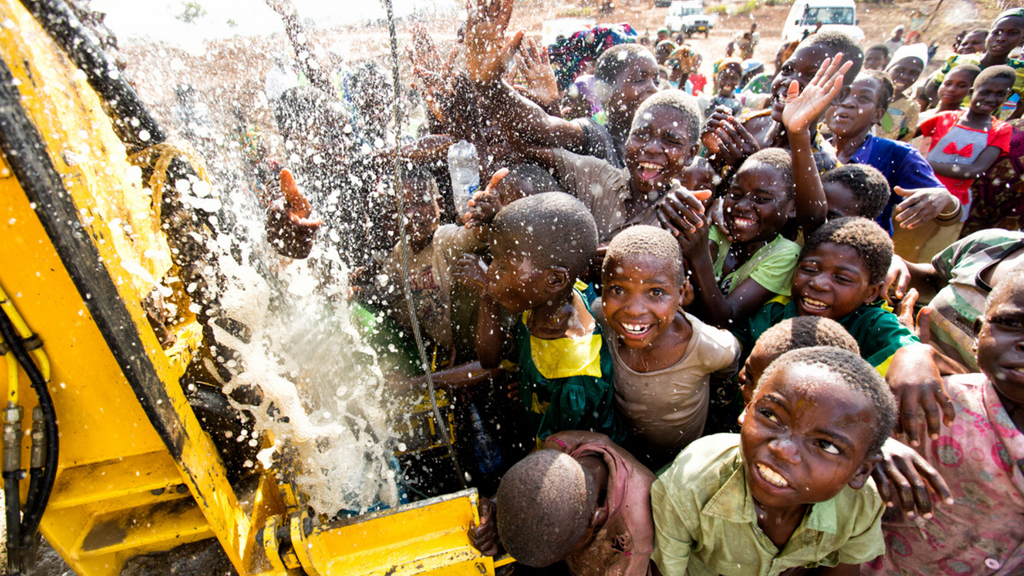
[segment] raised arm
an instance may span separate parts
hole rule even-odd
[[[298,12],[290,0],[266,0],[269,6],[281,16],[287,34],[296,54],[298,63],[302,71],[309,80],[312,86],[337,98],[337,94],[325,71],[314,57],[312,47],[308,41],[309,35],[301,23]]]
[[[794,200],[796,211],[796,222],[806,237],[826,221],[827,202],[811,148],[811,128],[843,89],[843,75],[852,66],[852,62],[842,63],[842,53],[831,60],[827,58],[810,84],[801,93],[797,82],[793,81],[788,89],[783,116],[783,123],[787,130],[793,160]]]
[[[467,67],[470,78],[477,84],[490,117],[495,118],[503,130],[517,134],[527,142],[536,146],[581,149],[584,142],[583,129],[559,117],[549,115],[538,105],[518,93],[501,79],[506,64],[519,47],[525,33],[519,30],[510,40],[505,38],[506,29],[512,12],[513,0],[472,0],[466,29]]]

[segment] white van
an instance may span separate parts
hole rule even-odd
[[[674,0],[669,7],[665,20],[665,27],[673,34],[681,31],[687,38],[697,33],[703,33],[707,39],[710,30],[718,23],[717,15],[706,13],[702,2],[698,0]]]
[[[840,30],[850,35],[860,43],[864,40],[865,34],[857,25],[859,21],[856,16],[856,5],[854,0],[796,0],[793,5],[785,24],[783,31],[783,41],[788,42],[803,39],[805,31],[814,33],[819,22],[823,24],[821,30]]]

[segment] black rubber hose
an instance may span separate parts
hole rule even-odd
[[[7,530],[7,546],[9,555],[17,548],[20,546],[20,524],[21,520],[20,507],[20,499],[19,476],[22,471],[3,472]],[[9,556],[9,565],[12,558]]]
[[[21,523],[20,546],[28,546],[32,542],[54,485],[58,465],[59,447],[59,439],[56,414],[53,403],[43,376],[25,348],[22,339],[5,311],[0,307],[0,334],[29,378],[31,385],[38,397],[38,405],[42,411],[47,443],[47,450],[43,475],[38,479],[35,475],[30,482],[29,492],[37,497],[32,501],[26,502],[23,519]],[[5,488],[8,481],[5,476]],[[34,491],[33,485],[39,486]]]

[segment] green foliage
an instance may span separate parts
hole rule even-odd
[[[737,10],[733,13],[737,15],[747,14],[752,12],[759,8],[762,3],[762,0],[749,0],[736,9]]]
[[[575,7],[559,11],[556,16],[558,18],[564,18],[587,17],[591,16],[593,13],[593,7]]]
[[[720,16],[724,16],[728,14],[728,8],[724,5],[717,5],[715,6],[706,8],[706,12],[716,14]]]
[[[175,17],[184,23],[191,23],[203,16],[208,12],[195,0],[190,0],[183,3],[183,12]]]

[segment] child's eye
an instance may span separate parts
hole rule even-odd
[[[766,408],[762,408],[757,412],[762,416],[771,422],[778,424],[780,421],[777,415],[776,415],[770,410]]]
[[[608,291],[612,294],[618,295],[622,295],[624,292],[623,288],[621,286],[613,285],[608,287]]]
[[[837,446],[830,442],[825,440],[820,440],[816,442],[820,448],[825,452],[829,454],[836,455],[842,454],[840,450]]]
[[[655,288],[650,291],[651,296],[659,297],[665,295],[666,293],[663,289],[657,288]]]
[[[1024,320],[1016,318],[993,318],[991,321],[992,324],[995,324],[1005,328],[1017,329],[1024,328]]]
[[[839,276],[836,276],[837,281],[843,284],[850,284],[855,282],[855,280],[854,279],[847,276],[841,275],[837,275]]]
[[[817,270],[815,266],[809,265],[801,265],[800,267],[800,271],[805,273],[812,274],[817,272]]]

